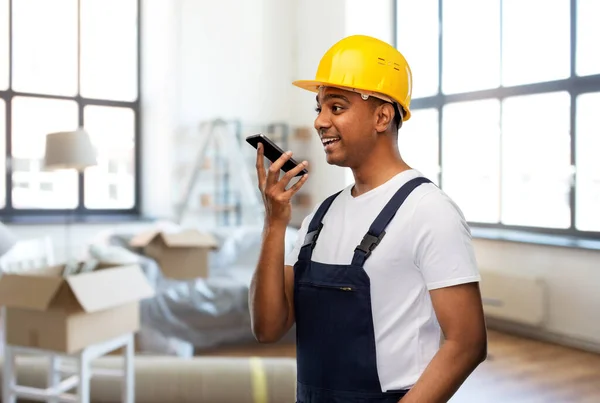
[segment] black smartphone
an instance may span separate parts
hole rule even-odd
[[[277,146],[274,142],[263,134],[256,134],[247,137],[246,141],[255,148],[257,148],[259,143],[263,143],[263,152],[265,157],[272,162],[274,162],[285,153],[281,148]],[[282,170],[286,172],[290,171],[298,165],[298,162],[291,158],[287,161],[286,161],[282,167]],[[295,176],[301,176],[308,173],[306,169],[304,169]]]

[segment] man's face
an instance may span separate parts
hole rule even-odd
[[[330,87],[324,87],[319,90],[317,97],[317,116],[314,125],[323,143],[326,159],[329,164],[347,167],[356,167],[360,162],[363,156],[368,154],[370,150],[375,144],[376,138],[374,110],[370,102],[363,100],[359,94],[352,92]]]

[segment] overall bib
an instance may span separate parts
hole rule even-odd
[[[305,240],[294,268],[294,303],[295,309],[298,376],[297,391],[297,403],[387,403],[398,402],[409,390],[381,391],[377,368],[376,350],[371,305],[370,278],[362,266],[385,235],[385,229],[409,194],[419,185],[430,182],[427,178],[420,177],[409,181],[398,190],[376,218],[361,243],[356,247],[351,265],[332,265],[312,261],[312,252],[323,226],[322,221],[333,201],[341,192],[336,193],[325,200],[317,210],[309,225]]]

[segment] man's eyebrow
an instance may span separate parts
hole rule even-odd
[[[343,95],[339,94],[326,94],[324,97],[322,102],[325,102],[330,99],[339,99],[348,103],[350,103],[349,99]],[[316,99],[317,104],[319,104],[319,97],[317,94]]]

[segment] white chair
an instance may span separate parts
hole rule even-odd
[[[134,335],[130,333],[107,341],[86,347],[80,352],[69,355],[46,350],[8,345],[5,346],[3,381],[3,403],[17,403],[17,398],[21,398],[52,403],[66,402],[85,403],[91,403],[91,376],[114,377],[122,379],[122,403],[134,403],[135,399],[134,358]],[[16,354],[24,354],[32,356],[44,356],[48,358],[47,384],[46,388],[37,388],[18,385],[16,381]],[[124,365],[123,369],[95,369],[93,372],[91,362],[119,348],[123,348]],[[76,389],[76,393],[66,393],[72,389]]]
[[[134,339],[133,334],[124,335],[111,340],[84,348],[81,352],[71,355],[40,349],[8,345],[5,336],[6,320],[5,307],[2,307],[2,343],[4,360],[3,377],[3,390],[2,403],[16,403],[17,398],[26,398],[54,403],[63,402],[69,402],[90,403],[90,380],[92,376],[114,376],[123,378],[122,394],[124,403],[134,403]],[[0,271],[7,273],[20,273],[27,272],[56,264],[53,243],[49,236],[25,240],[21,240],[8,252],[0,258]],[[48,357],[49,363],[47,382],[47,388],[39,389],[17,385],[16,374],[16,354],[43,356]],[[123,346],[124,370],[108,370],[92,373],[90,364],[93,360]],[[76,394],[65,393],[74,388],[78,389]],[[69,375],[64,381],[61,375]]]

